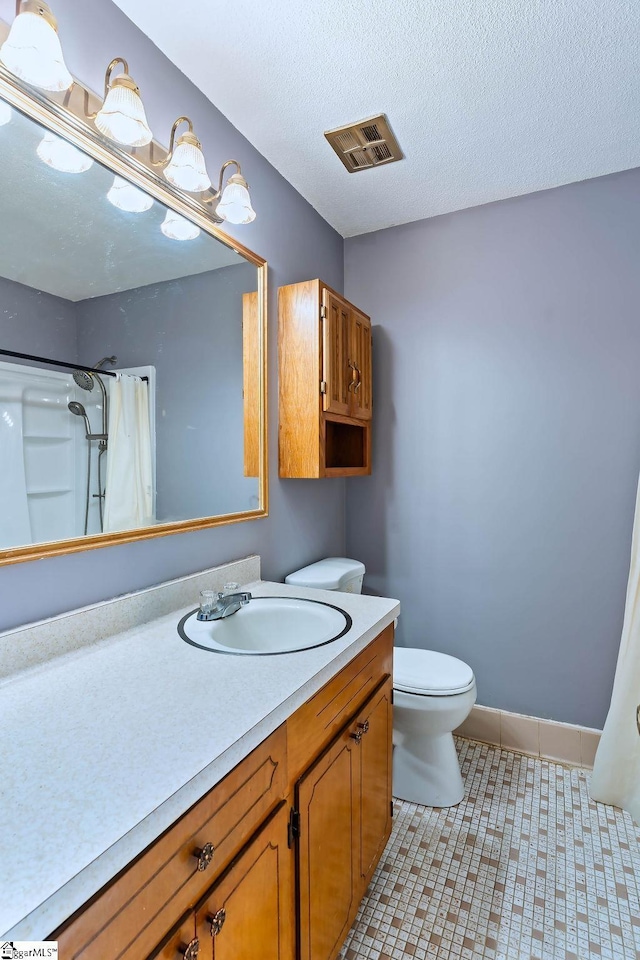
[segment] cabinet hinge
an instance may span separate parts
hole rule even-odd
[[[320,318],[322,319],[326,319],[327,315],[327,313],[326,306],[322,305],[320,308]]]
[[[292,807],[290,813],[288,828],[288,847],[291,848],[296,840],[300,837],[300,815],[299,811]]]
[[[327,384],[325,380],[321,380],[323,381],[320,381],[320,393],[322,394],[326,394],[327,390]]]
[[[394,809],[393,800],[390,800],[390,815],[392,819],[394,814]]]

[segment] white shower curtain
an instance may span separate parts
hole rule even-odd
[[[628,811],[636,822],[640,824],[640,736],[637,713],[640,702],[640,482],[636,500],[630,569],[621,642],[610,707],[596,757],[590,787],[591,799],[616,805]]]
[[[154,522],[153,510],[152,465],[148,391],[147,384],[138,377],[119,373],[117,379],[111,379],[109,393],[108,443],[103,528],[105,532],[129,529],[148,525]]]

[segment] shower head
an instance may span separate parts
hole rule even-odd
[[[68,404],[68,409],[73,415],[81,417],[84,419],[87,437],[91,433],[89,420],[84,406],[82,403],[75,401],[70,401]]]
[[[118,361],[117,356],[113,355],[111,356],[104,357],[94,365],[95,369],[101,368],[105,363],[110,363],[108,364],[115,365]]]
[[[88,372],[81,370],[77,370],[73,372],[73,378],[76,384],[85,391],[92,391],[94,387],[94,378]]]

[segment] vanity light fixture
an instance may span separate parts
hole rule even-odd
[[[161,231],[167,238],[179,241],[184,241],[196,239],[200,234],[200,229],[194,224],[174,211],[169,209],[164,220],[161,225]]]
[[[12,111],[10,106],[4,101],[0,99],[0,127],[10,122],[12,118]]]
[[[92,167],[93,160],[86,154],[67,141],[57,136],[52,131],[47,131],[38,145],[36,152],[39,158],[45,163],[52,168],[65,173],[83,173]]]
[[[243,224],[250,223],[256,218],[256,214],[252,207],[247,181],[242,176],[240,164],[235,160],[228,160],[222,165],[219,179],[218,190],[210,196],[203,198],[204,202],[213,204],[218,201],[214,211],[216,215],[222,219],[234,224]],[[224,188],[222,187],[225,170],[231,165],[235,165],[237,172],[230,176]]]
[[[116,207],[124,211],[134,213],[141,213],[150,209],[153,204],[153,198],[148,194],[141,190],[122,178],[116,175],[112,186],[107,194],[107,199]]]
[[[195,135],[193,129],[193,122],[187,117],[183,116],[174,121],[171,131],[168,156],[155,165],[164,166],[163,173],[166,179],[174,186],[189,192],[197,193],[207,191],[211,186],[211,182],[206,170],[206,165],[201,143]],[[188,130],[179,136],[176,144],[176,134],[178,126],[183,123],[188,123]]]
[[[103,135],[120,144],[133,147],[143,146],[151,142],[153,135],[149,127],[138,87],[129,74],[127,61],[120,57],[115,57],[106,70],[105,78],[104,101],[98,113],[93,117],[96,126]],[[113,70],[119,65],[123,67],[124,72],[112,78]]]
[[[8,37],[0,49],[0,62],[18,78],[46,91],[59,92],[70,88],[73,83],[73,79],[65,64],[57,31],[57,22],[47,3],[42,0],[24,0],[19,4],[17,15],[12,24]]]

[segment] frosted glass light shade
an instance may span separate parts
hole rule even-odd
[[[146,145],[152,140],[153,135],[148,125],[144,107],[137,88],[129,76],[125,74],[115,78],[95,119],[96,126],[103,135],[123,145],[134,147]]]
[[[141,213],[150,209],[153,204],[153,198],[141,190],[119,176],[115,176],[114,182],[107,194],[107,199],[116,207],[126,212]]]
[[[48,131],[38,145],[36,152],[40,159],[49,166],[59,171],[67,173],[81,173],[87,171],[93,165],[93,160],[87,155],[70,143]]]
[[[29,11],[21,12],[14,20],[7,38],[0,50],[0,61],[18,78],[41,89],[54,92],[66,90],[72,85],[73,79],[65,64],[55,25],[55,21],[45,4],[39,4],[45,11],[45,15]]]
[[[10,105],[0,99],[0,127],[10,122],[12,118],[12,111]]]
[[[197,238],[200,234],[200,230],[196,225],[172,210],[168,210],[165,218],[161,226],[161,230],[164,235],[170,239],[181,241],[192,240]]]
[[[179,138],[178,142],[174,149],[171,159],[164,169],[164,176],[174,186],[188,192],[201,192],[209,189],[211,182],[206,170],[205,159],[199,142],[196,137],[191,134],[186,134]]]
[[[246,182],[239,174],[234,174],[229,180],[223,192],[215,211],[222,219],[234,224],[243,224],[250,223],[256,218],[256,214],[252,207],[249,193]]]

